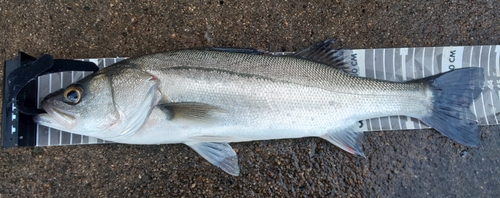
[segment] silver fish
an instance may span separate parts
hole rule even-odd
[[[418,119],[455,141],[468,146],[477,146],[480,141],[476,117],[470,110],[470,105],[480,93],[484,85],[483,68],[458,69],[426,78],[399,83],[356,77],[356,68],[344,61],[350,50],[339,50],[333,40],[326,40],[294,54],[282,55],[246,49],[219,48],[178,50],[132,58],[105,68],[61,90],[51,94],[44,99],[42,106],[47,113],[38,115],[34,119],[38,124],[61,130],[125,144],[158,144],[185,143],[211,163],[232,175],[240,175],[236,153],[228,143],[232,142],[309,137],[320,137],[351,153],[364,156],[358,136],[363,133],[356,128],[358,121],[371,118],[396,115],[410,116]]]

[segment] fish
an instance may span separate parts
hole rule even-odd
[[[479,96],[484,87],[484,72],[482,68],[474,67],[458,69],[428,77],[401,82],[386,81],[356,76],[360,68],[348,61],[353,51],[340,46],[334,39],[327,39],[295,53],[283,54],[251,49],[227,48],[203,48],[174,50],[131,58],[102,69],[68,86],[45,97],[41,104],[46,113],[35,115],[34,121],[43,126],[123,144],[186,144],[209,162],[235,177],[240,174],[237,154],[228,143],[263,140],[319,137],[350,153],[365,157],[360,137],[363,133],[358,126],[359,121],[371,118],[400,115],[416,118],[452,140],[464,145],[474,147],[480,144],[480,132],[475,114],[470,110],[471,103]]]

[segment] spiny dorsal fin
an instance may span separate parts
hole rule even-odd
[[[359,68],[356,64],[356,66],[351,65],[347,60],[351,57],[352,51],[348,49],[341,48],[339,42],[335,42],[335,39],[327,39],[327,40],[317,43],[310,47],[302,50],[294,54],[293,56],[313,61],[327,65],[346,72],[347,73],[353,75],[357,75]]]
[[[215,106],[203,103],[185,102],[180,103],[166,103],[158,105],[161,110],[165,113],[167,120],[180,119],[185,119],[193,121],[205,123],[209,123],[214,121],[218,118],[215,118],[214,113],[227,113],[227,111],[223,109],[219,108]]]
[[[253,54],[257,54],[261,55],[262,54],[266,54],[266,52],[264,51],[259,50],[255,49],[247,48],[238,48],[220,47],[210,47],[206,48],[202,48],[203,50],[216,51],[225,52],[236,53]]]
[[[230,48],[218,47],[200,48],[203,50],[217,51],[235,53],[239,53],[259,55],[282,56],[290,56],[309,60],[324,64],[340,70],[352,75],[357,75],[360,68],[356,65],[353,66],[348,60],[350,59],[352,54],[352,50],[341,47],[339,43],[334,39],[328,39],[321,42],[317,43],[312,46],[294,53],[295,52],[271,52],[263,50],[242,48]]]
[[[239,53],[256,55],[260,55],[277,56],[292,56],[296,53],[294,52],[272,52],[264,50],[259,49],[245,48],[234,48],[216,47],[210,47],[206,48],[195,48],[193,49],[198,49],[212,51],[216,51],[234,53]]]

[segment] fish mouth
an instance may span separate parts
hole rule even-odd
[[[56,129],[69,131],[70,130],[75,126],[76,119],[76,115],[75,113],[52,106],[44,102],[42,102],[42,108],[48,113],[44,114],[40,114],[36,116],[35,117],[35,122],[41,125],[43,125],[52,128],[56,128]]]

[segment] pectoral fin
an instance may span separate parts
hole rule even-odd
[[[333,144],[350,153],[358,155],[367,158],[362,150],[362,146],[359,140],[360,139],[363,132],[359,131],[357,131],[353,128],[352,128],[342,131],[336,131],[328,132],[320,137],[326,140],[327,140]]]
[[[165,113],[167,120],[180,119],[184,119],[201,122],[205,123],[209,123],[213,122],[217,120],[217,114],[228,113],[225,110],[212,105],[201,103],[193,103],[185,102],[183,103],[169,103],[159,104],[160,109]]]
[[[188,142],[184,143],[194,150],[212,164],[220,168],[231,175],[238,176],[240,171],[238,164],[237,156],[235,152],[229,144],[225,143],[203,142]]]

